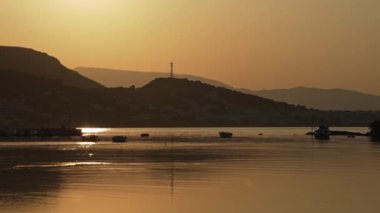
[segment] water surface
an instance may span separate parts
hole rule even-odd
[[[310,137],[304,135],[310,128],[183,128],[161,129],[134,129],[104,129],[97,133],[105,140],[99,143],[81,142],[0,142],[0,212],[190,212],[290,212],[377,212],[380,207],[380,146],[370,142],[364,137],[351,138],[341,137],[334,137],[328,142],[313,141]],[[114,144],[107,140],[113,135],[120,134],[130,136],[130,142],[123,144]],[[234,139],[219,139],[217,133],[222,130],[234,132]],[[150,139],[141,139],[139,135],[146,132],[151,134]],[[355,128],[347,130],[366,132],[366,128]]]

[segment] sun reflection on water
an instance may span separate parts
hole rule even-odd
[[[81,129],[83,134],[96,134],[105,132],[109,130],[108,128],[78,128]]]
[[[94,142],[79,142],[77,143],[81,146],[91,146],[97,144]]]
[[[97,143],[95,142],[78,142],[77,145],[78,143],[79,147],[83,148],[87,148],[86,149],[91,147],[95,145]]]
[[[46,164],[41,164],[23,165],[17,165],[13,167],[13,169],[17,169],[32,168],[41,168],[60,167],[65,167],[84,166],[94,166],[105,165],[109,165],[112,163],[104,162],[62,162],[58,163]]]
[[[102,165],[108,165],[111,163],[101,162],[64,162],[66,163],[62,163],[58,166],[64,167],[77,166],[87,166]]]

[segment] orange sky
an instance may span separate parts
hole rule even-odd
[[[301,86],[328,88],[348,88],[380,95],[380,0],[180,0],[0,0],[0,45],[26,46],[46,52],[57,57],[68,67],[85,66],[113,68],[147,71],[165,71],[169,69],[169,62],[174,60],[177,72],[198,75],[223,81],[234,86],[255,89],[283,88]]]

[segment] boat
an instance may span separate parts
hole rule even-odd
[[[147,133],[144,133],[140,135],[142,136],[140,137],[145,138],[149,137],[151,136]]]
[[[380,142],[380,120],[376,121],[375,121],[370,124],[369,127],[371,130],[368,135],[369,135],[372,141],[375,142]]]
[[[330,138],[330,131],[328,126],[324,125],[320,125],[319,127],[320,128],[316,130],[314,135],[315,139],[320,140],[329,140]]]
[[[112,142],[117,143],[122,143],[127,142],[128,138],[127,136],[116,136],[112,137]]]
[[[221,139],[222,138],[232,138],[233,134],[234,133],[226,132],[221,132],[219,134]]]
[[[96,142],[100,141],[99,137],[96,135],[85,135],[87,136],[82,136],[82,141],[89,142]]]

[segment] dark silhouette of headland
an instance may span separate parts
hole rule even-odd
[[[309,109],[303,106],[283,103],[236,91],[221,87],[214,86],[197,81],[175,78],[158,78],[141,87],[117,88],[108,88],[62,66],[58,60],[46,54],[28,49],[12,47],[0,47],[0,111],[0,128],[25,128],[58,127],[64,124],[69,124],[73,127],[78,126],[127,127],[165,127],[216,126],[310,126],[312,116],[316,123],[327,123],[331,126],[366,126],[373,121],[380,118],[380,112],[372,111],[351,112],[347,111],[326,111]]]
[[[41,52],[30,49],[18,47],[14,47],[0,46],[0,70],[17,71],[27,73],[48,80],[56,80],[61,81],[63,85],[81,88],[102,88],[102,85],[94,81],[89,79],[82,76],[76,72],[67,68],[60,63],[58,59]]]

